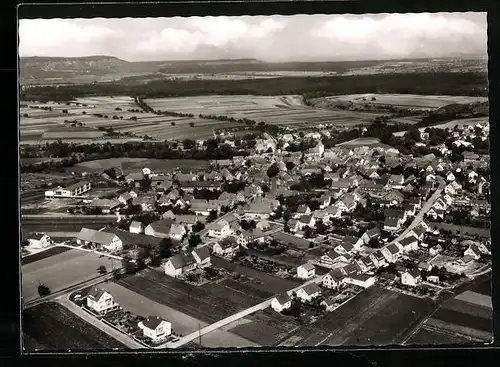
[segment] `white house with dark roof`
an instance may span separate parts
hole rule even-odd
[[[170,322],[166,321],[159,317],[155,316],[149,316],[147,319],[138,323],[138,327],[143,330],[143,335],[149,338],[154,342],[158,342],[165,339],[167,336],[171,335],[172,331],[172,326]]]
[[[197,267],[197,263],[195,259],[192,254],[186,255],[178,254],[168,259],[165,265],[165,274],[174,277],[178,277],[193,270]]]
[[[311,283],[297,290],[296,294],[297,298],[298,298],[304,301],[310,301],[321,294],[321,290],[317,284],[315,283]]]
[[[309,279],[315,276],[315,268],[313,264],[311,263],[306,263],[297,267],[297,277],[300,279]]]
[[[337,288],[342,282],[345,277],[345,276],[340,270],[336,269],[329,271],[324,277],[323,275],[322,282],[323,286],[329,288]]]
[[[346,262],[346,263],[351,259],[350,255],[345,254],[341,254],[335,251],[336,250],[331,250],[321,256],[319,261],[321,265],[328,268],[332,268],[336,263],[341,262]]]
[[[362,239],[360,238],[348,235],[346,235],[343,240],[343,242],[351,244],[354,248],[355,251],[359,251],[362,247],[364,243]]]
[[[208,235],[211,237],[221,239],[230,236],[233,232],[228,222],[224,220],[220,220],[220,221],[213,223],[209,224],[209,228]]]
[[[47,234],[35,232],[30,234],[27,239],[29,246],[33,248],[40,249],[46,248],[52,244],[52,242],[50,238]]]
[[[93,311],[100,314],[104,314],[110,311],[115,310],[120,306],[114,302],[112,295],[108,292],[100,287],[95,286],[90,288],[86,298],[87,302],[87,307]]]
[[[481,256],[481,252],[478,246],[474,244],[470,246],[469,246],[465,252],[464,251],[464,255],[468,255],[472,257],[474,260],[478,260]]]
[[[291,307],[291,298],[285,293],[283,293],[276,296],[272,299],[271,304],[272,309],[276,311],[277,312],[282,312],[282,311]]]
[[[382,253],[386,259],[388,263],[393,263],[399,259],[401,255],[402,251],[401,250],[397,245],[393,243],[381,249]]]
[[[364,274],[355,274],[345,278],[343,281],[347,284],[350,284],[365,288],[367,288],[375,284],[376,280],[376,276],[371,276]]]
[[[344,254],[351,254],[355,252],[355,248],[354,247],[351,243],[347,242],[341,242],[341,243],[334,248],[334,249],[337,253]]]
[[[368,244],[372,239],[376,239],[380,238],[381,234],[380,230],[378,227],[374,227],[374,228],[368,230],[362,235],[361,240],[362,240],[364,244]]]
[[[402,284],[410,286],[415,286],[419,284],[421,280],[421,275],[419,270],[415,268],[406,271],[401,274],[401,280]]]
[[[230,236],[225,238],[220,241],[215,242],[212,247],[212,250],[214,254],[221,256],[230,257],[234,256],[239,249],[240,244],[239,246],[238,240],[235,236]]]
[[[399,243],[402,247],[404,252],[408,252],[417,250],[418,248],[418,242],[419,244],[418,238],[412,235],[406,237],[399,241],[398,240]]]
[[[381,250],[377,250],[368,256],[370,257],[370,258],[373,262],[376,268],[379,268],[384,266],[387,264],[387,260]]]
[[[211,264],[211,259],[209,249],[209,247],[205,245],[197,248],[192,251],[191,253],[196,262],[198,266],[204,268],[202,267],[210,266]]]
[[[119,237],[114,234],[102,231],[98,231],[91,229],[86,228],[82,228],[77,237],[77,243],[89,245],[93,245],[100,249],[104,249],[110,252],[114,252],[123,248],[123,242]]]
[[[138,221],[132,221],[130,224],[129,228],[129,232],[132,233],[142,233],[144,232],[144,228],[143,223],[142,223]]]

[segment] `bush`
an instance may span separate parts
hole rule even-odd
[[[40,296],[41,297],[43,297],[49,295],[51,292],[49,288],[49,287],[44,284],[40,284],[37,289]]]

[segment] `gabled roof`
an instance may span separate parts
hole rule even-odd
[[[291,301],[291,298],[285,293],[281,293],[283,294],[279,294],[274,298],[277,300],[280,305],[282,305],[286,304],[286,303]]]
[[[307,271],[315,270],[315,266],[311,263],[306,263],[299,266],[300,267],[301,267],[305,269]]]
[[[359,238],[353,236],[347,235],[346,235],[343,240],[345,242],[349,243],[353,245],[357,243],[359,240]]]
[[[136,221],[132,221],[130,224],[130,228],[142,228],[142,224],[143,226],[142,222]]]
[[[329,275],[333,280],[337,281],[337,282],[342,280],[345,277],[343,273],[338,269],[334,269],[327,273],[326,275]]]
[[[210,257],[208,246],[202,246],[193,250],[192,253],[196,253],[196,254],[201,260],[202,261],[205,259]]]
[[[352,251],[354,247],[353,246],[351,243],[347,242],[343,242],[339,245],[347,252],[348,252]]]
[[[86,241],[87,242],[91,242],[94,234],[95,230],[87,228],[82,228],[79,233],[77,237],[78,240]]]
[[[375,227],[365,232],[368,237],[368,238],[372,239],[373,238],[379,237],[381,234],[380,229],[377,227]]]
[[[396,254],[400,252],[400,250],[397,245],[393,244],[391,244],[387,246],[388,251],[392,254]]]
[[[416,268],[413,268],[407,271],[407,273],[409,273],[413,278],[417,278],[421,276],[421,275],[420,271]]]
[[[168,260],[172,265],[175,269],[181,269],[195,262],[195,260],[191,254],[187,255],[186,255],[179,254],[172,257]]]
[[[307,224],[310,223],[310,222],[313,217],[313,215],[311,214],[307,215],[303,215],[300,219],[300,222],[303,223]]]
[[[301,288],[305,291],[306,294],[311,295],[320,292],[321,290],[317,284],[313,282]]]
[[[154,330],[164,321],[166,321],[161,318],[156,316],[149,316],[147,319],[142,322],[143,325],[149,329]]]
[[[418,242],[418,240],[415,236],[411,235],[411,236],[406,237],[398,242],[403,246],[406,246],[415,242]]]
[[[48,236],[47,235],[43,233],[39,233],[37,232],[35,233],[31,233],[28,237],[28,239],[37,240],[41,240],[44,236]]]
[[[170,229],[173,223],[173,219],[168,218],[150,223],[149,225],[155,232],[164,234],[168,234],[170,233]]]
[[[105,292],[107,291],[99,287],[93,286],[95,287],[91,287],[87,295],[90,299],[97,302],[102,297]]]

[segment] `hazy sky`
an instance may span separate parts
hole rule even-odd
[[[44,19],[20,20],[19,26],[20,56],[63,56],[68,57],[98,55],[110,55],[130,61],[231,58],[256,58],[267,61],[314,60],[356,60],[416,57],[436,57],[455,56],[461,53],[486,55],[487,33],[486,13],[421,13],[413,14],[321,15],[215,17],[164,18],[78,19]]]

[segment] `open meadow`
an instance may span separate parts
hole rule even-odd
[[[479,123],[484,124],[484,123],[489,124],[489,117],[476,117],[472,118],[468,118],[452,120],[442,124],[438,124],[429,126],[433,128],[446,129],[452,129],[456,126],[474,126]],[[398,136],[404,136],[405,132],[406,131],[394,132],[393,135]],[[427,127],[418,128],[420,132],[424,132]]]
[[[22,266],[22,294],[24,302],[28,302],[33,300],[39,298],[37,289],[39,284],[46,284],[52,292],[54,292],[99,276],[96,269],[102,264],[109,270],[120,267],[118,260],[112,260],[106,257],[99,257],[99,255],[80,250],[72,249]]]
[[[396,107],[417,109],[430,110],[436,109],[451,104],[461,104],[477,102],[487,102],[489,98],[485,97],[458,96],[432,95],[400,94],[377,94],[370,93],[366,94],[358,94],[331,96],[314,99],[310,103],[326,105],[333,104],[337,102],[345,102],[355,104],[360,104],[393,106]]]
[[[23,346],[25,351],[32,352],[36,350],[50,350],[50,351],[102,349],[126,349],[126,347],[116,340],[74,314],[59,304],[54,302],[48,302],[23,311]]]

